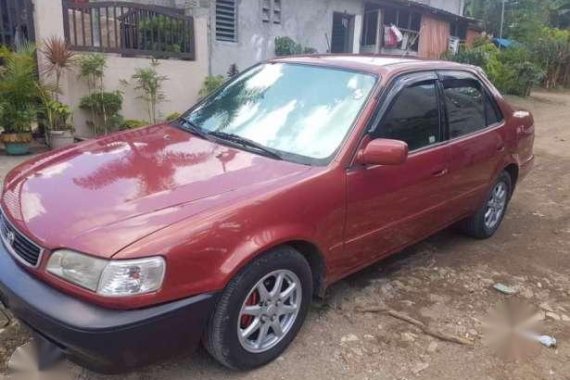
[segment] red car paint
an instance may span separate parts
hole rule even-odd
[[[29,270],[56,288],[102,306],[121,309],[138,308],[223,289],[236,272],[258,255],[277,245],[288,243],[311,251],[322,265],[322,288],[380,259],[422,239],[467,216],[479,207],[497,174],[508,167],[522,179],[530,170],[533,160],[534,123],[528,111],[514,111],[476,68],[445,62],[440,62],[345,56],[316,56],[282,59],[278,61],[346,68],[378,74],[381,80],[334,160],[327,167],[309,166],[277,160],[207,141],[167,124],[112,135],[39,156],[19,166],[7,176],[1,206],[14,226],[46,250],[38,268]],[[471,72],[488,85],[504,116],[504,123],[462,138],[451,140],[432,148],[411,153],[404,164],[395,166],[364,166],[358,163],[358,155],[369,141],[365,131],[386,90],[396,77],[404,73],[447,69]],[[47,274],[45,268],[50,251],[65,248],[104,258],[123,259],[163,255],[167,263],[167,273],[161,290],[156,293],[126,298],[105,298]]]

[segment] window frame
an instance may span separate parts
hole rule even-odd
[[[365,134],[374,139],[379,137],[374,137],[381,128],[383,122],[404,89],[425,82],[433,82],[435,87],[436,103],[438,111],[439,129],[439,141],[433,144],[424,146],[410,151],[410,155],[437,147],[447,143],[445,119],[443,111],[439,77],[433,69],[429,71],[421,71],[403,74],[395,79],[380,100],[380,105],[376,115],[372,118],[371,126],[367,129]]]
[[[485,82],[477,75],[469,71],[455,70],[437,70],[436,72],[440,86],[440,91],[441,107],[443,108],[444,116],[445,141],[451,142],[469,137],[489,130],[500,126],[504,124],[505,120],[504,116],[495,98]],[[446,102],[445,102],[443,81],[448,79],[455,80],[472,80],[476,82],[481,86],[481,90],[485,99],[490,101],[491,106],[498,117],[499,121],[489,124],[487,122],[487,117],[485,108],[485,104],[483,104],[485,115],[485,127],[470,132],[461,136],[451,137],[448,111]]]

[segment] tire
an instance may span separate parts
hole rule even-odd
[[[460,226],[464,233],[472,237],[479,239],[487,239],[494,235],[500,226],[506,212],[512,193],[513,186],[511,176],[504,170],[496,180],[487,196],[484,204],[470,217],[462,222]],[[492,219],[494,223],[488,223],[491,221],[488,217],[489,208],[496,210],[499,206],[498,199],[492,197],[497,196],[497,192],[501,187],[504,191],[502,203],[502,210],[499,215]],[[493,202],[493,206],[489,205]]]
[[[209,353],[219,362],[228,368],[244,370],[252,369],[266,364],[277,358],[287,347],[298,333],[306,317],[313,293],[313,283],[311,269],[306,259],[296,250],[288,246],[282,246],[267,252],[249,264],[229,283],[223,292],[208,325],[204,339],[204,344]],[[279,274],[283,279],[279,294],[290,292],[289,298],[277,299],[275,290]],[[239,334],[252,330],[252,335],[245,337]],[[266,331],[266,338],[260,339],[261,331]],[[256,315],[248,315],[249,310],[255,311]],[[276,333],[280,328],[282,333],[281,338]],[[280,315],[286,310],[291,313]],[[290,289],[292,283],[297,284]],[[264,295],[263,289],[268,290]],[[296,308],[296,312],[291,311]]]

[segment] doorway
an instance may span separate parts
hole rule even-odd
[[[354,22],[355,16],[344,13],[336,12],[333,15],[333,26],[331,42],[331,53],[353,53],[354,28]]]

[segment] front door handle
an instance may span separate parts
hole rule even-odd
[[[433,176],[436,177],[440,177],[444,176],[448,173],[448,169],[446,168],[441,170],[440,170],[433,173]]]

